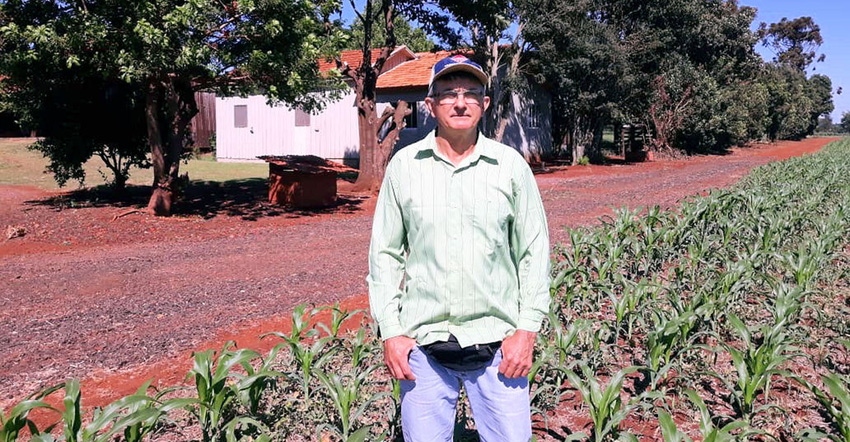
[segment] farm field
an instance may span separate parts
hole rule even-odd
[[[119,206],[102,204],[91,195],[58,195],[33,186],[0,185],[0,226],[22,227],[27,234],[0,243],[0,337],[11,344],[0,358],[0,403],[4,408],[36,390],[70,377],[81,378],[87,405],[101,405],[114,398],[131,393],[145,380],[154,376],[162,385],[176,385],[191,366],[191,351],[218,348],[230,338],[240,346],[267,350],[270,345],[257,339],[261,333],[288,328],[292,307],[303,302],[324,305],[340,301],[349,308],[364,308],[366,259],[372,199],[344,193],[339,206],[326,212],[292,213],[265,204],[263,180],[245,180],[224,185],[200,183],[190,188],[185,212],[167,220],[134,213],[114,220],[114,216],[144,201],[143,192]],[[817,151],[832,139],[813,139],[735,150],[728,155],[634,164],[571,167],[537,174],[549,218],[553,244],[564,244],[572,239],[563,227],[592,226],[615,208],[675,207],[683,198],[733,184],[759,165]],[[571,428],[578,424],[561,420],[559,426]],[[558,441],[557,430],[549,436]]]

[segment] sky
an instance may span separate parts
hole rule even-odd
[[[828,76],[832,80],[834,110],[831,115],[833,123],[840,122],[842,114],[850,111],[850,21],[850,2],[846,0],[739,0],[739,5],[754,6],[758,12],[753,24],[754,30],[761,22],[770,23],[779,22],[784,17],[790,20],[809,15],[820,28],[823,43],[819,49],[818,54],[825,54],[825,61],[814,64],[814,72],[810,67],[809,74],[815,73]],[[767,60],[771,60],[775,54],[770,50],[759,45],[756,49]],[[840,86],[843,90],[841,95],[834,94]]]

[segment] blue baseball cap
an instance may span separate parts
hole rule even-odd
[[[467,72],[471,74],[485,86],[488,86],[488,77],[479,64],[475,63],[464,55],[459,54],[447,57],[440,60],[433,66],[431,78],[429,84],[429,91],[433,88],[434,83],[441,77],[454,72]]]

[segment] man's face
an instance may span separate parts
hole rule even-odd
[[[484,87],[475,80],[466,78],[458,78],[447,80],[437,80],[434,85],[432,96],[426,98],[425,102],[431,114],[436,120],[439,130],[445,132],[476,130],[479,122],[490,103],[490,98],[486,96]]]

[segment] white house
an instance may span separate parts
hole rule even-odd
[[[341,100],[330,104],[317,116],[298,109],[290,109],[284,105],[269,106],[263,96],[235,97],[218,97],[216,103],[216,156],[219,161],[251,161],[262,155],[304,155],[309,154],[355,166],[357,165],[359,143],[357,113],[354,103],[354,92],[352,88]],[[436,126],[424,105],[431,70],[436,61],[448,56],[450,52],[414,53],[402,45],[394,51],[387,61],[377,84],[378,115],[389,104],[404,100],[411,104],[413,111],[406,121],[406,128],[401,131],[396,150],[422,138]],[[502,141],[516,148],[528,157],[545,153],[552,150],[550,96],[538,88],[528,95],[514,98],[514,112],[511,116]],[[358,64],[362,56],[361,51],[345,51],[341,54],[342,60],[353,66]],[[332,63],[322,62],[319,69],[328,70],[335,67]]]

